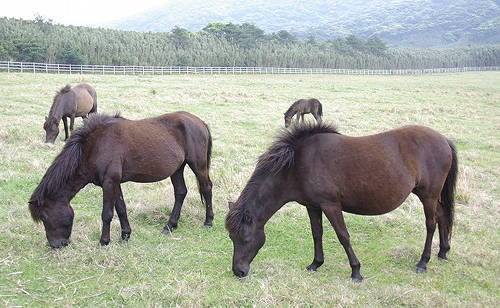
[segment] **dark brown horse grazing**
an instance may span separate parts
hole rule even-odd
[[[46,143],[53,143],[59,133],[59,123],[62,119],[65,131],[65,140],[67,140],[69,136],[67,118],[70,117],[70,125],[69,129],[73,132],[75,117],[87,118],[88,114],[97,112],[97,97],[95,89],[91,86],[87,84],[79,84],[73,87],[67,85],[58,91],[55,96],[49,113],[45,120],[43,127],[46,132]]]
[[[197,117],[186,112],[176,112],[157,117],[134,121],[122,118],[117,115],[113,117],[99,114],[91,115],[84,125],[73,134],[47,171],[29,200],[29,209],[34,220],[43,222],[49,244],[55,248],[67,245],[71,234],[74,215],[70,200],[84,187],[89,183],[101,186],[103,191],[102,232],[100,243],[106,246],[110,241],[110,225],[115,208],[120,221],[122,233],[122,239],[126,240],[130,237],[131,231],[120,183],[131,181],[145,183],[160,181],[170,176],[173,185],[175,196],[174,206],[168,222],[164,228],[167,233],[176,228],[184,199],[187,193],[183,172],[187,163],[197,177],[201,197],[206,205],[206,213],[205,226],[211,226],[213,221],[212,200],[212,184],[209,174],[212,140],[208,126]]]
[[[285,131],[259,159],[255,171],[235,204],[231,204],[226,220],[226,227],[233,242],[234,249],[232,270],[236,276],[242,277],[248,274],[251,262],[265,242],[264,226],[271,216],[287,202],[294,201],[306,206],[310,220],[314,243],[314,260],[306,269],[314,272],[324,261],[322,242],[322,212],[328,218],[347,254],[352,270],[353,281],[361,281],[360,264],[351,246],[342,211],[362,215],[378,215],[390,212],[400,206],[411,192],[417,195],[423,204],[426,219],[427,237],[421,258],[417,265],[417,272],[424,272],[430,258],[432,240],[437,221],[439,228],[440,248],[438,256],[444,260],[450,248],[450,241],[453,222],[454,194],[457,170],[457,160],[455,146],[442,135],[432,129],[421,126],[408,126],[374,135],[359,137],[350,137],[339,134],[335,128],[327,125],[297,127],[290,132]]]
[[[322,106],[318,99],[310,98],[312,99],[300,99],[293,103],[289,108],[284,114],[285,124],[286,129],[290,126],[293,116],[296,116],[296,125],[299,121],[300,116],[304,124],[304,114],[311,113],[319,124],[323,123],[322,122]]]

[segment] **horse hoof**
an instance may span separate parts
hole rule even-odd
[[[121,236],[122,240],[127,241],[131,238],[130,237],[131,233],[129,232],[122,232]]]
[[[447,254],[444,254],[438,253],[438,259],[443,260],[448,260],[447,256],[445,255]]]
[[[307,271],[312,272],[316,272],[318,267],[317,265],[313,264],[310,265],[306,267]]]
[[[210,228],[214,225],[213,224],[212,222],[205,222],[204,225],[205,227]]]
[[[363,280],[363,278],[360,274],[359,276],[351,277],[352,278],[352,282],[357,283],[361,283]]]
[[[167,224],[164,228],[161,233],[167,235],[171,234],[176,228],[178,226],[172,226],[174,225]]]
[[[317,269],[323,264],[323,261],[316,261],[314,260],[310,265],[305,268],[310,272],[314,272],[318,270]]]
[[[105,246],[109,245],[110,241],[109,239],[107,240],[105,240],[101,239],[100,242],[101,246]]]
[[[426,272],[426,268],[422,267],[416,267],[416,273],[424,273]]]

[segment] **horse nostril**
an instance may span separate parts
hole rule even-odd
[[[238,278],[242,278],[246,276],[247,276],[248,272],[248,271],[246,272],[242,270],[236,269],[233,270],[234,275],[238,277]]]

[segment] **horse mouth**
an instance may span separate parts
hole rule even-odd
[[[63,240],[59,240],[49,241],[49,243],[50,247],[54,249],[58,249],[66,246],[69,245],[70,241],[69,239],[61,239]]]

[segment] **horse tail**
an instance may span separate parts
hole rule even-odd
[[[451,240],[452,230],[454,219],[454,207],[455,199],[454,201],[455,194],[456,184],[458,169],[458,164],[457,153],[456,148],[452,141],[447,140],[451,150],[452,154],[452,161],[451,166],[444,184],[443,188],[441,192],[441,204],[444,210],[446,216],[448,233],[448,240]]]
[[[323,116],[322,105],[318,100],[318,112],[319,116]]]
[[[206,123],[202,123],[205,125],[207,131],[208,137],[207,144],[206,165],[207,171],[206,169],[207,177],[210,187],[212,184],[209,176],[210,164],[211,166],[212,145],[212,138],[211,133],[209,127]],[[206,201],[204,196],[202,186],[203,188],[203,184],[199,181],[204,179],[203,178],[197,177],[197,183],[198,189],[200,196],[202,204],[206,204]]]

